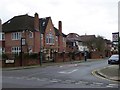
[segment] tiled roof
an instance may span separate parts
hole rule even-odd
[[[33,19],[34,21],[33,17],[29,16],[27,14],[25,15],[16,16],[6,22],[2,25],[2,28],[3,32],[15,32],[16,30],[19,31],[26,30],[27,29],[32,31],[34,26],[32,25],[34,25],[33,22],[34,22]]]
[[[60,34],[57,28],[55,26],[54,29],[57,36],[61,35]]]
[[[59,30],[55,27],[54,28],[55,32],[58,37],[60,34]],[[67,37],[66,36],[68,35],[65,35],[63,32],[62,35],[63,37]]]
[[[105,44],[111,44],[113,43],[109,40],[105,39],[103,40],[107,43]]]
[[[2,25],[2,28],[3,32],[14,32],[26,30],[34,31],[34,17],[30,16],[26,14],[24,15],[22,15],[16,16],[6,22]],[[41,18],[39,19],[40,25],[40,29],[41,33],[44,33],[49,20],[51,17],[44,17],[46,18]],[[54,27],[54,28],[56,35],[60,35],[59,30],[58,29]],[[62,33],[62,34],[65,38],[66,35]]]
[[[46,17],[44,18],[40,18],[39,23],[40,21],[40,27],[41,33],[44,33],[45,30],[47,25],[50,18],[51,17]]]
[[[81,40],[87,42],[85,41],[89,41],[95,39],[97,37],[94,35],[83,35],[79,37]]]
[[[72,42],[77,41],[83,41],[81,40],[79,35],[75,33],[69,33],[67,36],[67,40]]]
[[[67,37],[67,35],[63,33],[62,34],[63,37]]]

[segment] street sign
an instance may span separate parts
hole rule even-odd
[[[14,63],[14,60],[9,60],[9,59],[4,62],[6,63]]]
[[[118,42],[119,34],[119,32],[115,32],[117,33],[112,33],[112,41],[114,42]]]

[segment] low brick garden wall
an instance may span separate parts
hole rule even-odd
[[[67,62],[76,60],[80,61],[78,60],[83,60],[84,59],[84,55],[81,53],[76,53],[62,52],[57,52],[59,53],[54,53],[54,57],[53,60],[54,58],[53,62],[57,63],[62,62]],[[5,59],[4,57],[1,61],[0,59],[0,65],[3,67],[16,67],[21,66],[21,58],[19,57],[13,59],[13,55],[8,54],[5,56],[10,57]],[[23,54],[22,62],[22,66],[38,65],[40,64],[40,54],[33,54],[32,57],[24,56]],[[104,57],[98,52],[91,52],[90,55],[91,58],[88,59],[99,59]],[[14,64],[13,62],[11,63],[6,63],[6,60],[14,60]]]

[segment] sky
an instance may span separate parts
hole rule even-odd
[[[80,35],[94,35],[98,36],[98,35],[102,36],[106,39],[112,40],[112,33],[117,32],[118,32],[118,1],[120,0],[0,0],[0,17],[3,23],[15,16],[27,14],[33,17],[36,11],[38,13],[40,18],[42,18],[50,16],[54,25],[54,26],[58,28],[58,21],[62,21],[62,26],[63,33],[67,34],[70,33],[76,33]]]

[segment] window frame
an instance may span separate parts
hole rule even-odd
[[[29,32],[29,38],[33,38],[33,32]]]
[[[10,34],[12,35],[11,36],[12,40],[21,40],[22,34],[21,32],[14,32]]]
[[[21,48],[17,46],[13,46],[15,47],[11,47],[11,52],[14,54],[19,54],[21,52]]]
[[[6,40],[5,39],[5,33],[1,32],[0,35],[0,41]]]
[[[50,32],[47,34],[46,35],[46,44],[53,45],[55,44],[55,39],[54,35]]]

